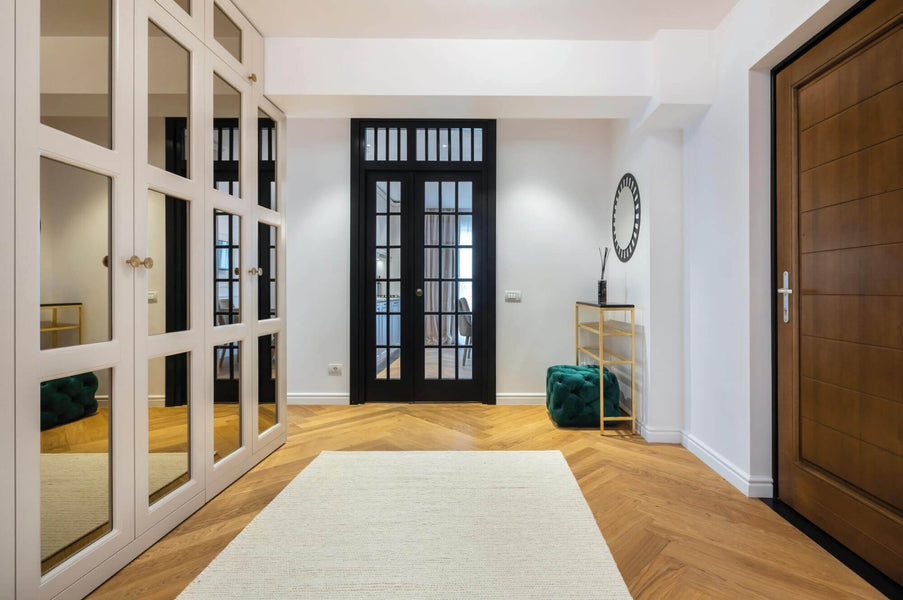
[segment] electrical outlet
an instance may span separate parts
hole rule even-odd
[[[522,301],[522,295],[521,291],[517,290],[505,290],[505,302],[512,303],[518,303]]]
[[[343,365],[339,363],[330,363],[328,367],[328,376],[342,376],[342,369]]]

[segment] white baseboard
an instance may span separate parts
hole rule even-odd
[[[148,395],[147,404],[150,407],[165,407],[165,395]],[[99,408],[109,408],[110,404],[110,400],[108,395],[96,395],[95,397]]]
[[[544,406],[546,403],[546,394],[542,392],[537,393],[497,393],[496,400],[496,405],[529,405],[533,406],[537,405]]]
[[[670,429],[651,427],[647,426],[638,420],[637,423],[637,429],[640,435],[649,443],[676,444],[681,444],[683,433],[680,429]]]
[[[773,496],[773,479],[769,476],[753,476],[741,469],[709,446],[691,434],[683,433],[682,444],[708,466],[747,496],[757,498]]]
[[[350,405],[350,395],[347,393],[309,393],[298,392],[287,394],[287,405]]]

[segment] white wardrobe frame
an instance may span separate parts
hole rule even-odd
[[[243,60],[237,60],[213,39],[213,0],[192,0],[192,16],[186,15],[173,0],[113,0],[112,57],[113,149],[107,149],[40,124],[40,2],[36,0],[0,0],[0,19],[7,31],[0,45],[9,72],[16,72],[15,85],[0,92],[3,123],[17,134],[0,140],[0,177],[15,182],[15,202],[5,199],[0,207],[0,262],[15,274],[15,284],[0,291],[0,377],[14,382],[0,436],[0,513],[16,517],[0,520],[0,597],[39,598],[82,598],[286,441],[285,332],[285,118],[263,95],[261,35],[228,0],[214,0],[243,31]],[[101,343],[41,351],[37,329],[40,299],[39,261],[40,161],[41,155],[112,177],[111,254],[112,340]],[[112,531],[42,576],[40,556],[40,455],[39,386],[48,379],[104,368],[113,368],[111,396]],[[129,256],[146,257],[148,188],[181,198],[190,202],[190,331],[147,336],[147,271],[126,265]],[[149,18],[191,52],[190,179],[182,178],[147,164],[147,22]],[[148,508],[147,359],[190,351],[190,481]],[[216,207],[242,216],[242,323],[213,327],[213,211]],[[241,340],[242,448],[213,465],[213,346]],[[241,199],[213,190],[213,119],[212,80],[214,71],[242,93],[241,158]],[[277,227],[277,318],[258,321],[255,275],[258,221]],[[257,206],[257,107],[277,121],[277,211]],[[277,334],[277,424],[258,436],[257,375],[257,337]]]

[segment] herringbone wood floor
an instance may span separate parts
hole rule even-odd
[[[561,449],[573,471],[631,591],[635,598],[878,598],[880,594],[759,501],[746,498],[681,446],[647,444],[638,437],[602,437],[594,430],[559,430],[550,422],[542,406],[520,406],[368,404],[363,406],[289,407],[288,442],[98,589],[91,598],[174,598],[261,509],[322,450],[488,450]],[[564,559],[563,568],[580,568],[569,559]]]

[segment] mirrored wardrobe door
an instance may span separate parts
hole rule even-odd
[[[203,486],[205,478],[203,463],[203,372],[204,328],[202,324],[203,272],[203,149],[199,143],[202,131],[199,96],[203,96],[203,47],[175,17],[152,1],[143,1],[136,15],[136,35],[135,252],[131,259],[135,265],[135,437],[136,455],[135,510],[138,535],[189,501]]]
[[[254,249],[256,253],[251,272],[256,304],[254,341],[255,359],[253,366],[255,401],[253,408],[254,453],[262,452],[285,435],[285,394],[284,349],[285,345],[284,264],[284,236],[280,197],[282,189],[283,161],[282,135],[284,131],[284,116],[265,98],[256,96],[256,105],[252,109],[255,113],[254,149],[255,155],[253,174],[256,194],[252,210],[256,216]]]
[[[133,411],[133,268],[125,262],[133,250],[133,2],[114,0],[58,2],[35,0],[16,2],[16,273],[16,353],[15,402],[16,442],[16,584],[18,597],[51,597],[60,593],[85,573],[122,550],[134,536]],[[86,502],[72,503],[73,496],[87,498]]]

